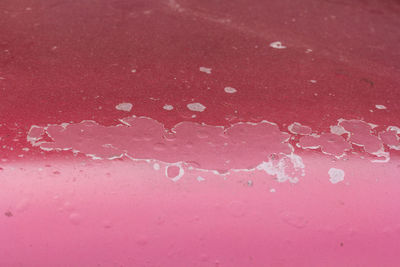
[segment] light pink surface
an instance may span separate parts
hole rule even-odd
[[[10,169],[2,171],[2,203],[8,203],[7,209],[13,212],[13,216],[1,218],[0,225],[2,232],[1,261],[3,266],[94,266],[269,266],[394,266],[398,258],[398,243],[400,231],[398,207],[400,192],[397,178],[390,174],[399,169],[398,165],[392,163],[366,168],[364,162],[356,159],[334,164],[346,171],[346,182],[333,185],[329,182],[326,167],[312,168],[305,180],[295,185],[287,183],[278,183],[263,173],[239,174],[226,178],[201,174],[206,180],[198,183],[195,175],[187,176],[178,183],[171,182],[162,171],[156,171],[146,164],[133,164],[129,161],[98,162],[84,161],[66,163],[56,162],[47,167],[37,161],[22,165],[14,164]],[[307,166],[327,166],[332,164],[330,159],[316,158],[313,152],[304,157]]]

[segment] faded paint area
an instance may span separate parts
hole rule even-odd
[[[288,142],[290,135],[280,131],[276,124],[265,121],[258,123],[237,123],[226,129],[219,126],[212,126],[189,122],[183,122],[177,125],[169,131],[160,123],[150,118],[133,116],[122,119],[123,124],[108,127],[100,125],[93,121],[85,121],[75,124],[49,125],[45,127],[32,126],[27,138],[31,144],[47,151],[58,150],[71,150],[75,153],[82,153],[94,159],[113,159],[125,156],[134,160],[155,160],[174,165],[167,168],[166,175],[174,181],[179,180],[183,174],[182,164],[193,169],[212,171],[223,174],[233,171],[261,170],[276,177],[278,181],[286,181],[297,182],[300,176],[304,176],[304,165],[301,158],[293,153],[293,148]],[[179,166],[180,171],[176,171]]]

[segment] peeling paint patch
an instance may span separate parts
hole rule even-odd
[[[316,149],[320,148],[323,153],[339,157],[343,156],[346,151],[351,149],[351,145],[341,136],[335,134],[329,133],[323,133],[319,136],[307,136],[301,137],[297,146],[303,148],[312,149]]]
[[[191,104],[187,104],[187,108],[192,111],[197,112],[203,112],[206,108],[205,106],[200,103],[189,103]]]
[[[347,140],[356,145],[362,146],[367,153],[374,154],[378,153],[383,150],[382,143],[377,136],[373,135],[371,131],[374,127],[374,125],[371,125],[363,121],[357,120],[339,120],[339,126],[343,127],[346,131],[350,132],[350,136]]]
[[[329,179],[331,183],[335,184],[340,182],[344,180],[345,174],[345,172],[341,169],[334,168],[330,168],[328,172],[330,179]]]
[[[74,153],[81,153],[93,159],[115,159],[125,157],[135,161],[145,160],[152,164],[155,170],[161,169],[160,164],[166,167],[166,176],[175,182],[181,179],[185,169],[211,172],[221,175],[238,172],[261,171],[275,177],[277,181],[282,182],[289,181],[296,184],[305,174],[305,166],[301,157],[295,153],[291,143],[302,149],[320,149],[322,153],[340,158],[350,151],[354,151],[352,145],[361,146],[365,152],[374,156],[371,162],[389,162],[390,155],[386,148],[400,150],[400,128],[395,126],[389,126],[386,130],[376,133],[377,125],[359,120],[351,120],[339,119],[337,125],[330,126],[331,133],[314,134],[310,127],[295,122],[288,126],[290,134],[280,130],[277,124],[265,120],[257,123],[245,122],[235,123],[228,127],[206,125],[187,121],[179,123],[171,129],[165,129],[163,125],[152,118],[131,116],[119,120],[122,124],[111,126],[104,126],[92,121],[83,121],[79,123],[65,123],[43,126],[32,125],[26,139],[35,147],[39,147],[45,151],[64,151],[68,150]],[[190,103],[187,107],[193,111],[201,112],[207,108],[199,103]],[[302,135],[298,138],[292,138],[296,135]],[[334,177],[338,175],[336,170]]]
[[[132,110],[133,105],[130,103],[121,103],[115,106],[115,107],[117,110],[129,112]]]
[[[312,129],[310,127],[301,125],[300,123],[296,122],[295,122],[288,126],[288,130],[293,134],[306,135],[310,135],[312,133]]]
[[[379,133],[379,137],[385,145],[387,145],[389,148],[397,150],[400,150],[400,140],[399,136],[400,132],[400,128],[399,128],[395,126],[389,126],[386,131]]]
[[[198,170],[216,172],[220,174],[225,174],[230,172],[253,171],[260,170],[276,177],[279,182],[287,181],[296,182],[305,174],[305,167],[301,158],[293,152],[293,148],[288,142],[291,135],[280,131],[277,125],[266,121],[258,123],[238,123],[226,128],[219,126],[213,126],[189,122],[180,123],[170,130],[166,130],[160,123],[150,118],[132,116],[120,120],[123,124],[112,126],[103,126],[93,121],[83,121],[79,123],[64,125],[50,125],[42,127],[33,126],[27,138],[33,146],[37,146],[46,151],[57,151],[70,150],[74,152],[84,154],[94,159],[112,159],[119,158],[124,156],[133,160],[143,160],[164,162],[167,166],[165,175],[175,182],[182,177],[184,166],[190,166]],[[43,139],[41,133],[46,134],[51,140]],[[152,167],[158,169],[157,164]]]
[[[274,42],[270,43],[270,47],[277,49],[283,49],[287,48],[286,46],[282,45],[283,44],[279,41]]]
[[[211,74],[212,69],[210,68],[205,67],[201,67],[199,68],[200,72],[203,72],[207,74]]]
[[[351,134],[342,127],[338,125],[332,125],[334,126],[330,126],[330,132],[333,134],[340,135],[347,134]]]
[[[232,94],[237,92],[237,90],[235,88],[231,87],[225,87],[224,90],[226,93]]]

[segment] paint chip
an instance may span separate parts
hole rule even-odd
[[[210,68],[205,67],[201,67],[198,69],[202,72],[209,74],[211,74],[212,69]]]
[[[375,105],[376,108],[382,110],[388,109],[387,108],[387,107],[383,105]]]
[[[330,168],[328,172],[330,179],[329,179],[331,183],[335,184],[340,182],[344,180],[345,172],[341,169],[334,168]]]
[[[283,49],[287,48],[286,46],[282,45],[283,44],[279,41],[274,42],[270,43],[270,47],[277,49]]]
[[[224,90],[226,93],[232,94],[237,92],[237,90],[235,88],[231,87],[225,87]]]
[[[200,176],[198,176],[197,179],[198,182],[206,181],[204,180],[206,179]]]
[[[163,109],[169,111],[173,110],[174,107],[172,105],[166,104],[163,106]]]
[[[119,104],[114,107],[118,110],[123,111],[130,112],[133,106],[131,103],[121,103]]]
[[[187,108],[192,111],[199,112],[203,112],[206,108],[205,106],[200,103],[189,103],[191,104],[187,104]]]

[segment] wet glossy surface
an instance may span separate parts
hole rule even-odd
[[[398,266],[398,244],[400,240],[400,184],[400,50],[398,43],[400,36],[400,4],[395,1],[276,1],[197,1],[187,0],[51,1],[5,0],[0,3],[0,234],[0,266]]]

